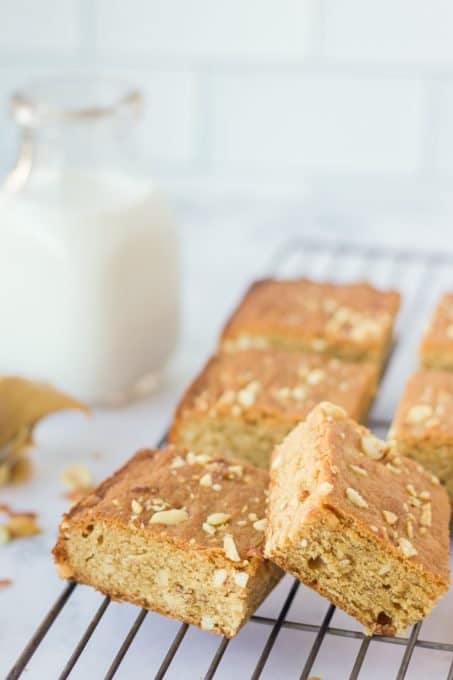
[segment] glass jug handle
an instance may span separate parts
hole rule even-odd
[[[18,155],[14,166],[7,176],[3,184],[2,189],[8,192],[13,193],[17,192],[23,188],[27,182],[31,172],[33,161],[34,137],[33,129],[23,127],[22,134],[19,145]]]

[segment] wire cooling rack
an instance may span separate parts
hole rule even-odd
[[[323,680],[394,677],[401,680],[414,670],[419,678],[453,680],[453,607],[436,626],[437,608],[425,622],[416,624],[406,637],[365,636],[349,617],[341,614],[339,619],[350,625],[332,625],[337,609],[287,576],[271,597],[278,599],[272,616],[262,615],[259,610],[234,641],[239,643],[250,627],[258,624],[265,634],[246,642],[248,665],[238,666],[244,670],[229,673],[232,641],[215,638],[215,646],[207,661],[203,677],[207,680],[215,677],[259,680],[261,676],[305,680],[314,675],[322,675]],[[398,288],[403,296],[403,305],[398,321],[396,338],[369,421],[369,427],[382,436],[387,431],[404,381],[415,365],[416,349],[423,326],[429,317],[436,299],[442,291],[453,288],[453,269],[450,256],[443,254],[389,249],[337,242],[330,244],[314,241],[299,240],[289,243],[276,254],[269,269],[272,274],[283,277],[304,276],[322,280],[350,281],[365,278],[378,286]],[[22,652],[7,676],[7,680],[14,680],[22,676],[35,654],[49,639],[48,633],[55,629],[67,603],[82,587],[72,582],[67,584]],[[109,598],[99,595],[100,603],[75,647],[69,651],[64,669],[49,669],[46,677],[64,679],[74,672],[109,607],[113,606]],[[103,677],[108,680],[117,675],[126,657],[137,653],[137,635],[146,618],[159,617],[141,608],[135,616],[123,640],[115,643]],[[185,624],[180,624],[168,648],[159,649],[160,657],[155,667],[141,666],[143,673],[138,678],[164,678],[172,669],[176,657],[186,653],[184,642],[191,628]],[[267,674],[285,634],[292,632],[291,649],[297,648],[298,660],[293,674],[273,668],[271,674]],[[303,591],[317,598],[316,622],[300,620],[305,611],[303,605],[298,609],[300,616],[293,617],[295,598]],[[333,653],[343,657],[333,674],[323,675],[323,660],[331,658]],[[393,671],[379,672],[379,661],[397,648]],[[173,677],[190,680],[200,676],[191,670],[189,658],[185,671]],[[349,650],[348,663],[343,663],[347,641],[354,641],[354,651],[352,657]],[[417,659],[418,650],[428,651],[430,656]],[[332,649],[329,640],[343,641]],[[428,634],[423,636],[421,630],[426,624]],[[211,640],[215,637],[205,633],[199,633]]]

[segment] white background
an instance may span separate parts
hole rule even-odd
[[[383,201],[438,201],[440,196],[449,198],[452,184],[453,156],[453,5],[447,0],[383,0],[379,2],[352,0],[189,0],[1,0],[0,9],[0,169],[5,168],[14,153],[14,132],[6,110],[7,96],[13,88],[35,76],[63,70],[95,69],[116,73],[120,71],[145,89],[148,105],[142,141],[150,168],[178,197],[182,187],[203,197],[212,186],[248,196],[257,190],[261,196],[280,191],[323,204],[327,198],[352,206],[370,196],[381,206]]]

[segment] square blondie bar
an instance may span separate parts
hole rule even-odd
[[[446,293],[440,299],[436,307],[432,318],[423,335],[419,350],[419,355],[421,363],[424,367],[439,369],[453,370],[453,293]]]
[[[231,354],[223,353],[213,356],[184,395],[176,411],[169,435],[170,443],[196,451],[237,457],[263,468],[268,468],[272,449],[320,401],[329,400],[343,407],[356,420],[365,420],[375,391],[377,371],[374,365],[368,364],[359,365],[317,355],[294,353],[272,348],[260,350],[254,349],[238,351]]]
[[[394,635],[425,616],[449,585],[449,501],[444,489],[433,476],[412,460],[392,455],[390,448],[332,404],[325,403],[317,406],[306,419],[291,432],[273,455],[265,552],[267,557],[362,622],[368,632]]]
[[[196,454],[171,448],[140,451],[123,467],[65,515],[60,525],[58,540],[53,552],[60,575],[93,586],[114,599],[128,601],[213,632],[233,637],[281,577],[281,570],[263,557],[265,503],[269,473],[217,457]]]
[[[400,304],[400,295],[395,291],[378,290],[365,282],[346,284],[321,283],[305,279],[283,280],[268,279],[254,282],[224,328],[220,342],[221,348],[229,352],[252,347],[260,348],[272,346],[302,352],[318,352],[352,361],[369,361],[382,366],[390,349],[395,318]]]
[[[427,369],[416,372],[407,382],[397,409],[389,435],[398,453],[412,458],[436,475],[444,485],[453,503],[453,372]]]

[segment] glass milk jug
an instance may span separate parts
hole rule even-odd
[[[67,79],[38,82],[12,98],[12,113],[22,132],[17,161],[0,190],[0,312],[2,335],[0,346],[0,374],[14,374],[47,381],[89,403],[104,403],[129,398],[152,385],[174,348],[177,340],[179,311],[179,266],[177,230],[164,202],[151,180],[140,170],[133,138],[142,101],[141,93],[106,79]]]

